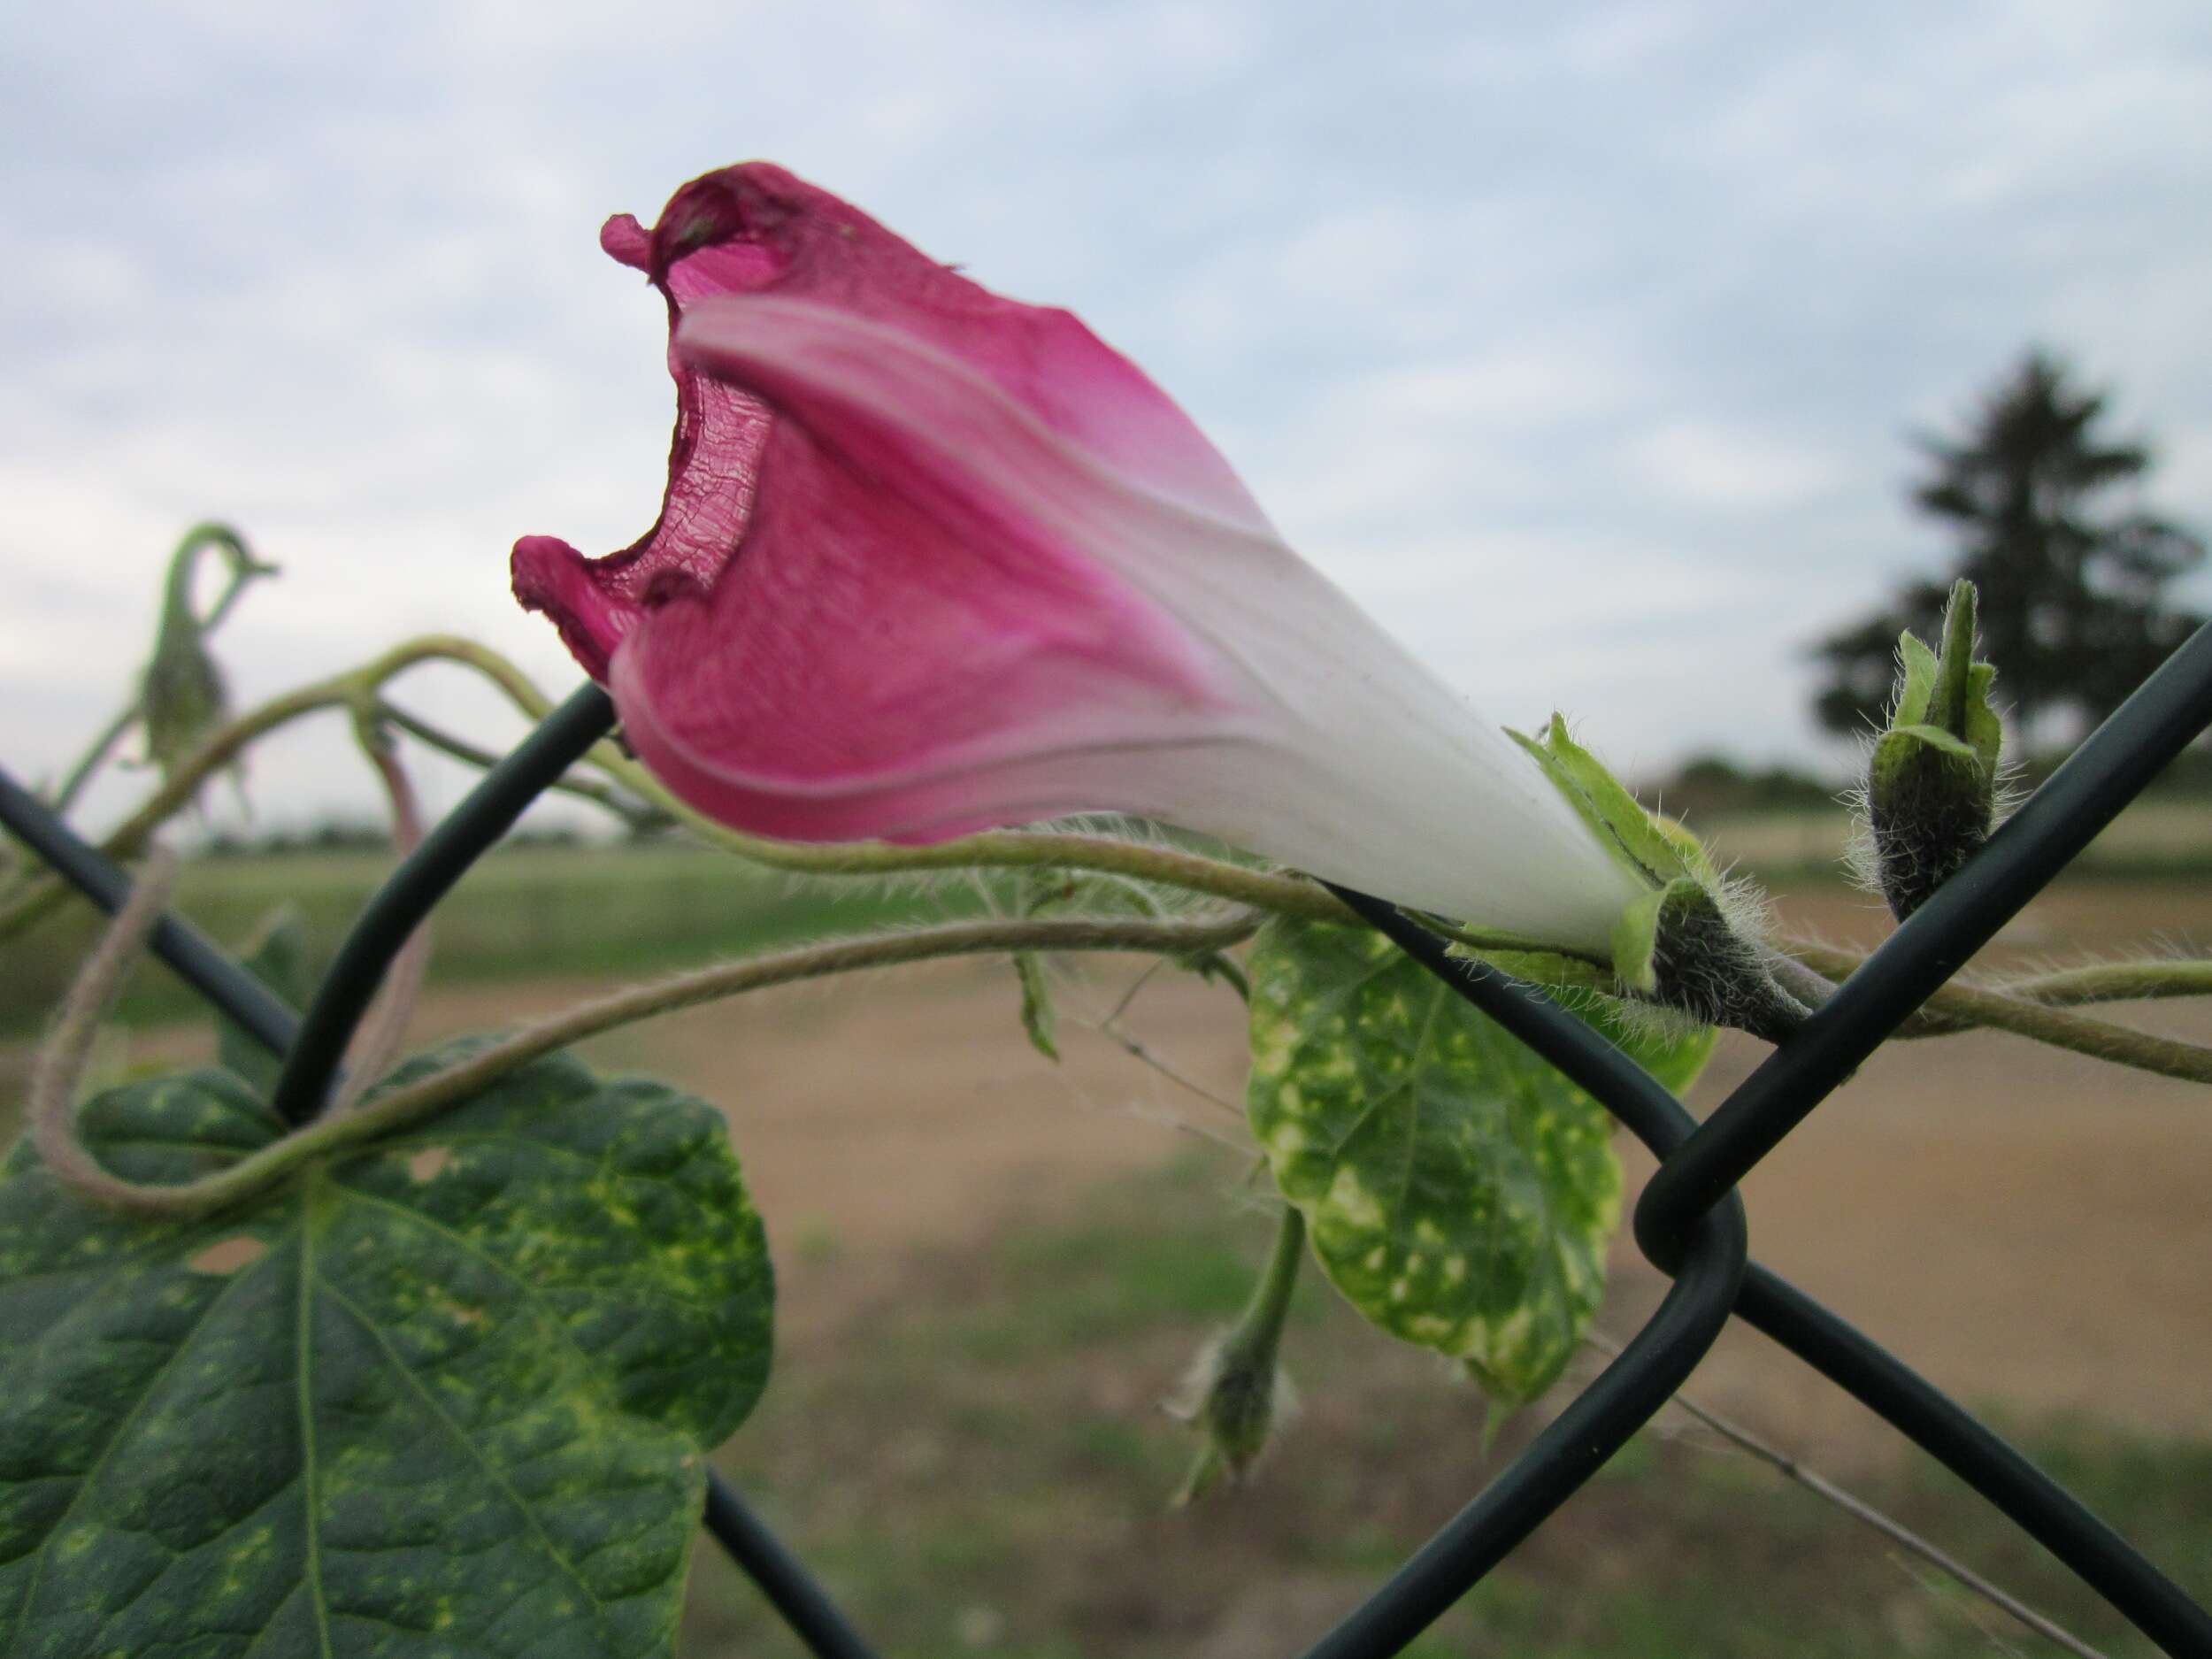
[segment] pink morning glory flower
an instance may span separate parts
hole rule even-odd
[[[1559,944],[1604,947],[1617,916],[1641,890],[1525,755],[1287,547],[1220,455],[1171,399],[1070,312],[1009,301],[931,259],[848,204],[772,165],[751,163],[708,174],[680,188],[649,231],[625,214],[603,227],[604,250],[645,273],[667,303],[679,415],[659,520],[631,548],[595,559],[552,537],[525,536],[512,551],[517,598],[549,616],[586,671],[609,687],[636,752],[675,792],[710,816],[753,834],[800,841],[933,841],[975,830],[1088,811],[1125,812],[1179,826],[1403,902]]]

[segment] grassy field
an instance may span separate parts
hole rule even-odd
[[[1377,1336],[1308,1275],[1285,1348],[1307,1404],[1248,1485],[1178,1513],[1166,1508],[1191,1442],[1153,1403],[1206,1333],[1236,1312],[1267,1241],[1268,1226],[1223,1190],[1220,1162],[1194,1158],[1097,1190],[1065,1216],[1005,1229],[984,1246],[920,1256],[897,1287],[785,1362],[762,1409],[719,1460],[887,1651],[915,1656],[990,1654],[1021,1659],[1157,1654],[1233,1659],[1297,1653],[1374,1587],[1525,1442],[1536,1418],[1508,1425],[1486,1458],[1480,1402],[1442,1364]],[[1957,1659],[2054,1651],[1878,1537],[1676,1412],[1668,1414],[1412,1650],[1416,1655],[1531,1659],[1847,1659],[1880,1652]],[[2212,1448],[2062,1419],[2024,1425],[2027,1443],[2057,1474],[2200,1594],[2212,1594]],[[2119,1658],[2154,1652],[1978,1500],[1916,1461],[1896,1457],[1854,1472],[1863,1495]],[[702,1546],[683,1653],[691,1659],[799,1652],[727,1562]]]

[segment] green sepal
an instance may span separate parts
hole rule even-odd
[[[1541,742],[1509,728],[1508,734],[1538,761],[1551,781],[1602,846],[1653,885],[1661,885],[1680,877],[1710,872],[1701,851],[1679,826],[1664,827],[1601,764],[1572,740],[1563,716],[1555,713]]]
[[[1947,758],[1969,765],[1978,765],[1979,758],[1974,748],[1967,741],[1924,722],[1894,726],[1878,740],[1872,770],[1878,775],[1893,774],[1909,763],[1918,750],[1931,749]]]
[[[1455,942],[1447,948],[1448,956],[1487,963],[1513,976],[1548,988],[1609,995],[1617,991],[1613,975],[1608,969],[1586,958],[1535,949],[1488,949]]]
[[[1916,635],[1909,631],[1901,635],[1898,650],[1899,679],[1892,719],[1893,725],[1916,725],[1926,721],[1939,669],[1939,657]]]
[[[1154,884],[1118,873],[1048,868],[1021,872],[1013,883],[1011,909],[1025,918],[1059,916],[1152,919],[1174,913],[1175,895]],[[1020,1018],[1026,1038],[1041,1055],[1057,1063],[1061,1058],[1056,1036],[1056,1008],[1042,956],[1032,951],[1015,951],[1012,956],[1021,995]],[[1168,956],[1164,959],[1205,980],[1225,983],[1242,998],[1248,993],[1243,974],[1232,959],[1218,952],[1205,951]]]
[[[222,723],[228,706],[223,678],[204,645],[197,623],[173,628],[165,622],[141,685],[141,703],[147,754],[166,777],[205,734]]]
[[[1662,1021],[1655,1025],[1650,1010],[1636,1008],[1612,971],[1584,958],[1554,952],[1488,949],[1455,943],[1447,948],[1448,956],[1486,963],[1549,993],[1569,1010],[1623,1049],[1632,1052],[1640,1064],[1667,1088],[1680,1093],[1696,1079],[1717,1041],[1718,1030],[1710,1024]]]
[[[1655,964],[1662,920],[1677,882],[1650,891],[1629,905],[1616,921],[1611,941],[1615,977],[1620,985],[1634,995],[1647,998],[1655,996],[1659,987]]]
[[[1963,719],[1964,736],[1986,772],[1994,779],[2000,765],[2003,738],[2002,722],[1991,700],[1990,692],[1997,674],[1993,664],[1972,663],[1968,676]]]
[[[1899,681],[1886,735],[1916,729],[1929,734],[1931,741],[1947,737],[1957,749],[1938,741],[1937,747],[1972,761],[1993,784],[2001,753],[2002,723],[1989,697],[1997,672],[1993,664],[1974,660],[1977,592],[1972,583],[1962,580],[1955,586],[1945,615],[1940,654],[1909,631],[1899,639]]]

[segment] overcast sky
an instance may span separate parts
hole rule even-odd
[[[741,157],[780,160],[1002,292],[1071,305],[1191,409],[1294,543],[1500,720],[1528,724],[1557,703],[1624,770],[1647,772],[1694,749],[1835,764],[1808,720],[1805,643],[1942,550],[1901,506],[1909,432],[1948,426],[2031,340],[2066,352],[2159,450],[2151,498],[2202,528],[2212,520],[2212,13],[2202,0],[1951,6],[1308,4],[686,4],[625,8],[484,0],[352,6],[81,3],[17,9],[0,61],[0,759],[20,774],[58,771],[112,708],[146,647],[168,546],[190,520],[226,516],[285,569],[225,627],[219,650],[245,703],[428,629],[478,634],[561,691],[576,677],[549,628],[508,597],[506,549],[519,533],[556,533],[592,551],[626,545],[657,510],[672,416],[658,302],[595,245],[608,211],[652,217],[684,179]],[[307,737],[271,750],[254,770],[265,818],[373,801],[345,750]],[[488,706],[426,676],[402,696],[491,733]]]

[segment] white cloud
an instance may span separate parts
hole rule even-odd
[[[1708,422],[1675,421],[1663,424],[1631,440],[1624,449],[1629,472],[1645,488],[1676,503],[1725,513],[1768,513],[1809,505],[1839,481],[1841,471],[1833,459],[1813,448],[1775,434],[1732,428]]]

